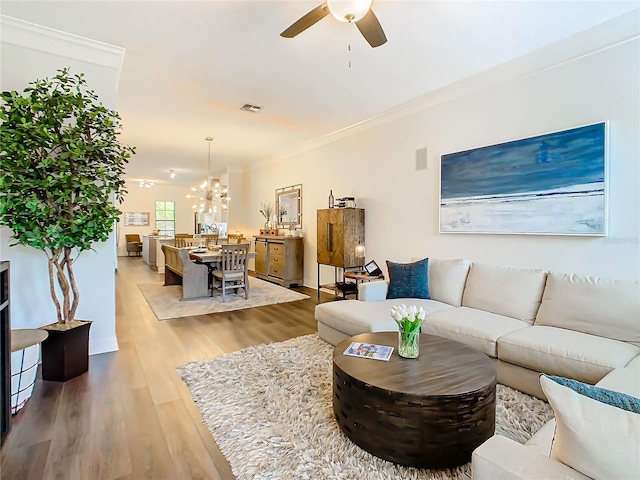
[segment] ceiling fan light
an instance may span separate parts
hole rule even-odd
[[[372,0],[327,0],[327,5],[330,12],[337,20],[344,22],[356,22],[362,19],[368,12],[371,6]]]

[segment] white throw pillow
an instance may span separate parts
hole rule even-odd
[[[637,479],[640,471],[640,414],[624,410],[580,394],[570,388],[559,384],[543,375],[540,379],[541,386],[554,411],[556,422],[556,429],[551,451],[551,457],[594,479]]]

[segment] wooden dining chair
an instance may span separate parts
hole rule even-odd
[[[217,245],[219,240],[219,233],[214,233],[216,234],[202,234],[201,237],[205,239],[207,247],[208,246],[210,246]]]
[[[227,236],[227,243],[232,244],[240,244],[244,239],[244,234],[242,233],[229,233]]]
[[[214,279],[220,281],[223,301],[225,300],[227,290],[237,290],[240,288],[244,288],[245,299],[248,299],[248,264],[247,260],[249,248],[249,243],[244,244],[230,245],[223,245],[221,248],[221,259],[219,269],[212,272]]]

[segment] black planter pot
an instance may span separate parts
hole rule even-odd
[[[49,334],[48,338],[42,343],[42,380],[64,382],[88,371],[89,359],[89,332],[92,321],[88,321],[68,330],[56,330],[43,327]]]

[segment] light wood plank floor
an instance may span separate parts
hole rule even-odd
[[[101,479],[139,480],[144,479],[234,479],[229,466],[203,422],[186,387],[176,374],[175,367],[192,360],[211,358],[257,344],[284,340],[318,331],[313,314],[316,303],[335,299],[333,295],[323,293],[318,301],[315,289],[301,288],[296,290],[309,294],[311,299],[238,311],[163,321],[158,321],[137,287],[138,283],[162,280],[162,276],[149,269],[139,257],[119,258],[116,286],[116,327],[120,351],[90,357],[90,372],[65,383],[37,381],[32,399],[13,419],[11,432],[2,448],[1,479],[35,479],[94,480]]]

